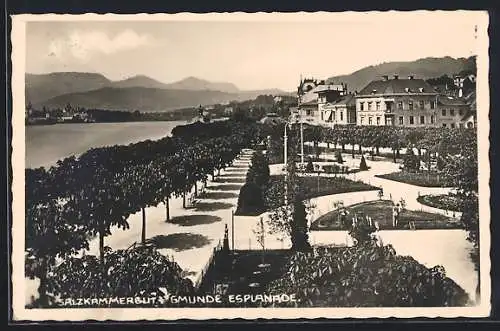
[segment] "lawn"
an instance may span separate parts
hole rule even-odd
[[[404,183],[424,187],[450,187],[453,185],[450,179],[443,175],[436,172],[423,171],[421,172],[414,172],[400,171],[396,172],[382,175],[376,175],[376,177],[387,179]]]
[[[365,183],[361,181],[354,181],[346,178],[340,177],[305,176],[303,177],[299,177],[300,185],[304,188],[306,199],[322,196],[336,194],[362,191],[379,190],[379,188]],[[275,176],[271,176],[271,183],[284,182],[284,175],[277,175]]]
[[[453,211],[462,212],[462,206],[463,200],[456,195],[452,194],[444,194],[442,195],[423,195],[417,198],[417,201],[425,205],[432,207],[446,210]]]
[[[394,230],[409,229],[409,221],[414,222],[416,229],[451,229],[462,228],[461,223],[443,215],[419,211],[406,210],[401,213],[397,228],[392,227],[392,214],[393,202],[389,200],[375,200],[352,205],[346,208],[349,213],[348,218],[355,214],[359,215],[363,214],[371,217],[374,222],[378,222],[380,230]],[[340,224],[338,210],[334,210],[320,217],[312,223],[311,230],[348,230]]]

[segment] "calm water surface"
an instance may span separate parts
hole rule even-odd
[[[26,146],[26,168],[34,168],[42,166],[50,166],[56,163],[60,159],[73,155],[78,155],[83,153],[91,148],[115,145],[125,145],[149,139],[156,140],[170,134],[172,129],[176,126],[187,124],[183,121],[163,122],[135,122],[113,123],[75,123],[48,125],[28,126],[26,128],[25,142]]]

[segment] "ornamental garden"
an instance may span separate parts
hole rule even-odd
[[[223,301],[215,305],[238,307],[365,307],[464,306],[473,304],[480,294],[467,292],[450,277],[442,266],[426,266],[411,256],[401,254],[380,236],[386,230],[394,233],[449,230],[464,231],[473,248],[470,258],[479,273],[479,233],[476,129],[375,127],[338,126],[334,128],[304,127],[304,155],[301,155],[300,129],[296,125],[288,128],[287,161],[284,165],[284,124],[265,125],[241,117],[225,121],[192,124],[175,128],[171,137],[128,145],[92,149],[80,156],[61,160],[51,168],[26,169],[26,277],[38,280],[37,294],[27,307],[57,307],[67,298],[199,296],[215,295],[292,296],[298,300],[267,301],[261,300]],[[166,253],[166,248],[195,249],[204,245],[214,250],[201,271],[184,269],[182,257]],[[210,214],[217,209],[230,209],[232,193],[222,192],[223,186],[235,191],[234,216],[227,212],[226,231],[221,231],[219,244],[203,240],[203,230],[221,217]],[[200,234],[150,232],[148,211],[157,206],[164,208],[163,223],[200,228]],[[131,227],[131,215],[139,215],[140,236],[126,248],[113,249],[105,244],[105,239]],[[314,237],[318,234],[343,233],[350,242],[316,243]],[[151,300],[149,306],[192,306],[189,301]],[[87,253],[92,241],[99,245],[95,255]],[[185,215],[183,211],[193,208],[205,214]],[[202,200],[208,197],[225,201],[210,204]],[[199,283],[188,276],[191,272],[200,274]],[[255,244],[251,247],[241,247],[246,239]],[[283,240],[280,248],[274,240],[277,235]],[[214,306],[197,300],[196,306]],[[405,188],[391,192],[390,187]],[[239,240],[235,248],[234,235]]]

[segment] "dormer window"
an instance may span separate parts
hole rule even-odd
[[[372,92],[372,94],[376,94],[377,90],[375,89],[373,89]]]
[[[405,92],[408,93],[410,92],[410,88],[405,88]]]
[[[419,90],[420,93],[424,92],[424,88],[422,87],[420,87]]]

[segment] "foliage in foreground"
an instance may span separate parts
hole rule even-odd
[[[116,296],[121,297],[153,297],[163,295],[159,288],[165,288],[170,294],[185,294],[192,293],[193,289],[191,281],[182,277],[182,270],[179,265],[157,251],[154,247],[141,245],[122,250],[112,251],[108,246],[105,251],[105,263],[101,263],[98,257],[93,255],[85,255],[81,257],[71,257],[65,260],[59,265],[54,267],[48,278],[48,291],[53,297],[63,300],[67,298],[103,298]]]
[[[409,256],[398,256],[391,245],[380,247],[376,245],[358,245],[350,248],[319,248],[312,252],[298,252],[293,255],[285,268],[286,272],[281,278],[271,283],[268,287],[269,293],[295,293],[298,300],[298,306],[305,307],[418,307],[464,306],[469,303],[468,295],[463,289],[446,276],[444,269],[440,265],[429,269]]]
[[[391,245],[383,246],[377,244],[377,240],[373,235],[377,228],[369,216],[361,217],[354,216],[348,227],[349,235],[354,238],[355,246],[346,248],[317,248],[312,252],[298,252],[293,255],[285,268],[285,275],[269,284],[268,289],[271,293],[296,293],[299,306],[308,307],[316,306],[325,307],[421,307],[464,306],[469,304],[469,297],[463,289],[447,277],[443,266],[436,266],[430,269],[419,263],[410,256],[398,256]]]

